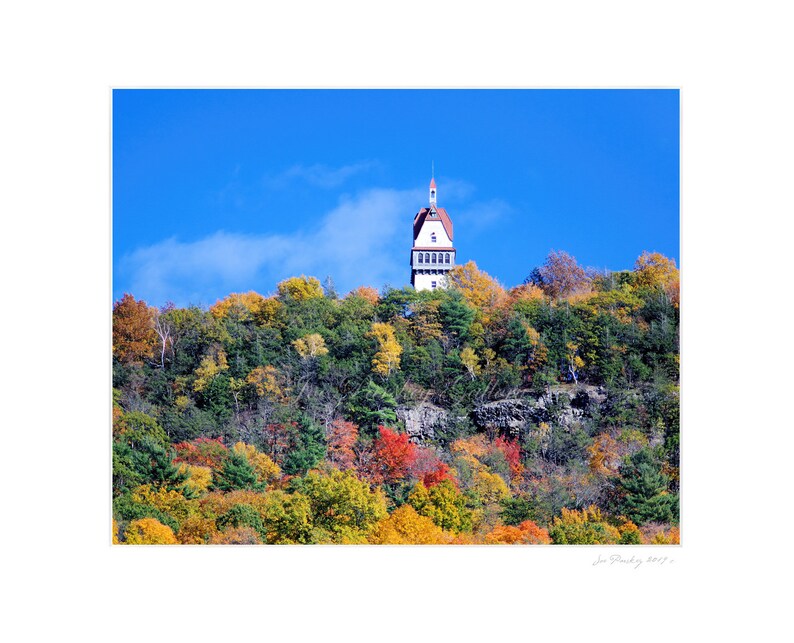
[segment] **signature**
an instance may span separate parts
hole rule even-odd
[[[630,567],[636,569],[643,565],[656,566],[656,567],[671,564],[675,561],[667,556],[658,556],[648,555],[647,557],[639,556],[624,557],[619,554],[613,554],[606,558],[598,554],[597,559],[591,564],[594,566],[609,566]]]

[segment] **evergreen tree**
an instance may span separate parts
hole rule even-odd
[[[643,449],[632,456],[629,463],[621,467],[621,476],[618,482],[619,489],[623,494],[620,511],[634,522],[640,525],[649,522],[668,522],[677,518],[677,499],[675,495],[668,492],[669,478],[662,473],[659,466],[648,449]]]
[[[260,490],[260,484],[258,483],[254,468],[250,463],[245,455],[231,450],[218,476],[218,480],[215,487],[222,491],[229,491],[237,489],[245,489]]]

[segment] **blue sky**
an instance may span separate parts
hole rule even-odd
[[[519,284],[553,249],[568,251],[584,266],[615,270],[631,268],[642,250],[658,251],[679,261],[679,94],[677,90],[634,90],[114,90],[113,94],[113,297],[129,292],[151,304],[209,305],[231,292],[273,293],[278,281],[294,275],[332,276],[341,295],[360,285],[403,287],[410,279],[408,262],[413,216],[427,201],[427,188],[434,161],[439,203],[453,218],[458,263],[473,260],[507,287]]]

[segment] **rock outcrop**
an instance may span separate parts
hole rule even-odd
[[[416,407],[397,407],[396,412],[398,419],[404,423],[407,435],[412,442],[422,442],[434,439],[438,430],[447,423],[449,416],[448,411],[427,402],[422,402]]]
[[[472,412],[472,421],[481,430],[494,430],[515,438],[519,437],[524,431],[541,423],[552,423],[565,427],[579,421],[605,400],[606,396],[602,390],[596,387],[579,386],[574,388],[553,388],[536,398],[508,399],[494,401],[475,407]]]

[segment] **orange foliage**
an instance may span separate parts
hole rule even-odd
[[[547,530],[540,527],[532,521],[528,520],[516,526],[497,525],[490,533],[486,535],[485,539],[488,544],[551,544],[551,539]]]
[[[129,364],[141,364],[145,358],[152,357],[157,341],[157,336],[154,326],[154,309],[149,307],[143,300],[137,301],[131,294],[124,294],[123,298],[113,306],[113,355],[122,362]]]
[[[533,284],[523,284],[512,288],[508,292],[508,303],[511,305],[519,301],[543,300],[544,294],[541,288]]]
[[[378,304],[379,300],[379,294],[377,290],[370,286],[361,286],[350,292],[348,296],[357,296],[367,301],[374,306]]]
[[[358,437],[359,431],[358,426],[351,422],[339,419],[332,422],[328,429],[326,437],[327,443],[327,457],[330,462],[342,470],[351,469],[354,465],[355,455],[353,448]]]
[[[598,475],[607,476],[616,476],[621,463],[621,458],[617,441],[608,434],[603,433],[598,435],[587,449],[590,456],[589,463],[589,467],[592,472]]]

